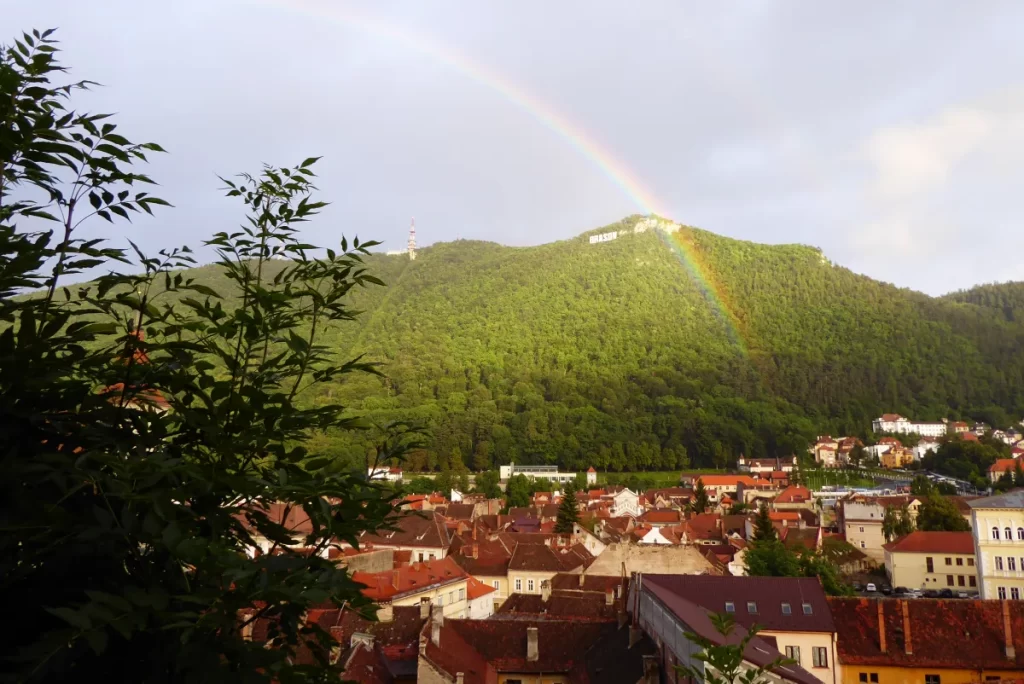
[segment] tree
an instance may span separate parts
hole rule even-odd
[[[922,474],[915,475],[911,483],[911,494],[918,496],[928,496],[934,493],[935,487],[932,481],[926,476]]]
[[[476,490],[490,499],[501,498],[502,494],[501,490],[499,486],[500,480],[500,475],[498,471],[490,470],[479,473],[475,479]]]
[[[904,504],[898,508],[891,506],[886,508],[883,518],[882,525],[883,534],[888,542],[903,537],[914,531],[914,522],[912,518],[907,504]]]
[[[511,477],[506,485],[507,507],[525,507],[530,505],[532,500],[532,492],[531,481],[524,474],[516,474]]]
[[[863,445],[858,442],[851,450],[848,457],[850,465],[851,465],[855,468],[859,468],[864,461],[867,455],[867,453]]]
[[[747,574],[753,576],[795,577],[802,576],[801,568],[796,554],[786,548],[782,542],[776,539],[767,539],[751,543],[746,550],[744,557]]]
[[[760,631],[760,626],[754,625],[744,631],[736,625],[735,618],[729,614],[710,613],[709,617],[720,638],[711,639],[692,632],[685,632],[684,636],[701,650],[692,657],[701,664],[675,665],[675,671],[694,681],[709,684],[766,684],[774,679],[768,673],[786,665],[795,664],[793,660],[780,657],[764,665],[756,666],[743,658],[747,647]],[[741,632],[738,639],[736,632]]]
[[[691,503],[691,509],[698,514],[706,512],[710,505],[709,497],[706,491],[702,478],[698,478],[695,485],[693,497]]]
[[[560,533],[571,533],[579,520],[579,513],[575,487],[573,483],[569,482],[566,487],[559,505],[555,528],[555,532]]]
[[[843,582],[840,576],[836,565],[822,554],[805,549],[801,549],[797,554],[801,574],[806,577],[817,577],[821,583],[825,593],[831,596],[848,596],[854,593],[851,587]]]
[[[917,524],[918,529],[925,531],[970,531],[970,526],[951,499],[935,494],[926,498],[918,509]]]
[[[1024,465],[1021,464],[1024,459],[1018,458],[1015,465],[1014,484],[1015,487],[1024,487]]]
[[[588,487],[587,477],[587,473],[583,472],[580,472],[575,475],[574,480],[574,485],[577,492],[582,491],[587,491]]]
[[[68,101],[89,82],[54,85],[63,74],[51,33],[34,31],[0,52],[0,466],[4,475],[0,490],[0,580],[7,609],[18,615],[19,629],[7,638],[6,678],[12,681],[116,680],[161,681],[336,681],[341,667],[329,663],[331,635],[302,618],[311,607],[328,603],[368,610],[370,604],[345,570],[326,558],[327,547],[380,526],[393,512],[384,489],[367,480],[365,470],[338,470],[328,459],[311,457],[301,444],[313,433],[349,431],[357,426],[344,406],[317,395],[322,388],[376,368],[358,359],[338,360],[323,340],[324,331],[356,316],[348,304],[353,288],[382,284],[364,270],[363,258],[376,243],[351,242],[316,258],[296,233],[324,204],[313,199],[313,157],[292,168],[265,167],[259,175],[224,181],[227,195],[244,203],[247,215],[240,229],[215,234],[206,244],[218,255],[217,268],[230,288],[220,293],[179,270],[194,265],[188,249],[167,250],[152,258],[132,246],[132,254],[80,236],[82,221],[95,215],[111,223],[169,204],[144,190],[152,181],[133,166],[163,149],[154,143],[134,144],[120,134],[108,116],[76,113]],[[402,458],[409,439],[391,425],[377,451],[384,462]],[[268,620],[267,645],[244,638],[245,628],[258,618]],[[90,268],[112,272],[91,283],[67,285]],[[309,530],[299,533],[284,522],[301,509]],[[317,659],[313,666],[294,663],[297,650],[308,648]],[[119,276],[113,269],[127,265],[142,273]],[[270,541],[271,553],[259,553],[258,536]]]
[[[778,535],[771,521],[767,505],[762,503],[759,507],[755,522],[753,540],[756,542],[778,540]]]

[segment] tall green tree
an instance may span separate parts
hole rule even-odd
[[[695,485],[693,495],[690,506],[693,511],[699,514],[706,512],[710,505],[709,497],[702,478],[698,478]]]
[[[477,474],[475,480],[475,486],[477,491],[483,494],[488,498],[501,498],[502,494],[501,490],[499,486],[500,480],[499,472],[494,470],[489,470]]]
[[[387,492],[367,480],[365,471],[337,470],[328,459],[311,457],[302,445],[311,434],[356,428],[345,406],[329,401],[305,403],[305,396],[375,368],[358,359],[339,359],[323,341],[324,330],[353,319],[351,291],[380,283],[363,266],[371,244],[354,242],[315,256],[297,232],[324,204],[313,198],[314,159],[225,182],[227,195],[245,206],[243,227],[216,234],[205,244],[216,253],[226,289],[218,292],[177,271],[194,263],[188,249],[128,253],[80,232],[92,216],[113,224],[168,204],[145,190],[153,182],[136,168],[161,147],[128,141],[106,115],[80,113],[71,101],[89,82],[67,83],[51,33],[34,31],[0,50],[0,469],[0,588],[19,627],[4,640],[4,682],[94,681],[337,681],[339,666],[329,663],[331,636],[302,618],[314,604],[369,606],[358,585],[323,552],[338,540],[357,541],[361,531],[378,527],[393,513]],[[389,429],[377,452],[385,461],[402,458],[408,438]],[[137,276],[107,275],[92,283],[71,285],[90,269],[142,271]],[[259,618],[269,621],[267,645],[246,639],[246,628]],[[300,509],[310,522],[300,532],[285,522]],[[295,654],[306,647],[317,659],[313,666],[295,663]],[[272,553],[259,553],[262,538]]]
[[[941,495],[933,494],[924,500],[918,510],[917,519],[917,528],[924,531],[970,531],[970,525],[960,512],[953,501]]]
[[[935,485],[928,477],[922,474],[915,475],[911,483],[911,493],[916,496],[931,496],[935,491]]]
[[[578,504],[575,487],[573,483],[568,483],[562,496],[562,499],[559,505],[555,528],[555,532],[562,533],[570,533],[574,530],[574,526],[579,522],[579,513]]]
[[[907,504],[903,504],[899,508],[892,506],[886,508],[883,518],[882,525],[883,536],[889,541],[903,537],[913,532],[915,528],[914,521]]]
[[[753,541],[757,542],[778,540],[778,535],[771,521],[768,508],[766,504],[762,503],[759,507],[755,522],[754,528]]]
[[[517,474],[512,476],[506,484],[507,507],[524,507],[529,506],[532,502],[532,487],[529,478],[522,474]]]
[[[746,660],[744,656],[750,643],[760,631],[760,625],[754,625],[745,630],[738,627],[732,615],[712,613],[708,616],[719,636],[714,640],[692,632],[685,632],[684,636],[698,649],[693,656],[696,663],[675,666],[675,671],[692,681],[707,684],[767,684],[777,678],[771,673],[778,668],[793,664],[793,660],[780,657],[769,663],[758,666]]]

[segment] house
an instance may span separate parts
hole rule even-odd
[[[644,498],[649,505],[655,508],[674,508],[683,509],[689,504],[693,496],[693,490],[689,488],[679,487],[670,487],[666,488],[654,489],[647,490],[644,494]]]
[[[978,575],[983,599],[1006,599],[1019,600],[1024,599],[1024,489],[1017,489],[1000,495],[976,499],[969,502],[972,512],[972,526]]]
[[[494,619],[571,620],[598,621],[617,621],[619,614],[625,610],[625,592],[623,587],[628,587],[628,580],[614,577],[600,579],[615,580],[596,591],[584,585],[584,575],[579,575],[580,581],[561,583],[559,588],[553,588],[553,579],[543,581],[540,594],[513,594],[494,615]],[[562,576],[572,579],[577,576]]]
[[[814,446],[814,453],[815,461],[821,466],[827,468],[836,468],[839,464],[837,458],[838,446],[826,444],[819,444]]]
[[[420,562],[444,558],[451,543],[451,537],[444,517],[436,511],[429,511],[390,516],[385,523],[395,529],[381,529],[376,532],[363,531],[359,537],[359,545],[368,544],[378,548],[383,547],[413,551],[413,561]]]
[[[628,543],[615,543],[608,546],[602,554],[590,564],[586,570],[587,574],[600,575],[621,575],[624,571],[627,575],[633,572],[653,572],[665,574],[675,573],[682,574],[722,574],[720,569],[700,552],[699,547],[688,545],[647,545]]]
[[[636,522],[645,524],[655,528],[662,527],[679,525],[683,519],[682,513],[676,509],[660,509],[654,508],[643,513]]]
[[[796,485],[791,485],[782,491],[776,496],[771,505],[776,511],[791,510],[814,510],[814,499],[810,491],[807,487]]]
[[[776,471],[781,471],[787,473],[791,473],[796,467],[797,461],[797,457],[793,456],[786,458],[754,458],[748,459],[741,455],[737,462],[737,469],[742,472],[750,473],[754,475],[762,475]]]
[[[681,543],[679,536],[673,533],[672,527],[653,527],[648,524],[640,523],[634,528],[633,535],[633,540],[641,544],[666,545],[678,544]]]
[[[704,513],[693,515],[682,524],[682,541],[698,545],[716,545],[724,541],[723,524],[723,516],[716,513]]]
[[[910,682],[930,684],[958,684],[1019,679],[1024,675],[1024,603],[972,600],[913,600],[829,597],[828,601],[838,633],[837,644],[843,684]]]
[[[388,571],[373,573],[356,572],[352,574],[353,581],[366,587],[362,591],[363,595],[380,605],[403,606],[418,606],[422,600],[442,608],[446,616],[463,618],[468,616],[467,587],[469,576],[451,557],[401,567]]]
[[[949,424],[949,432],[953,434],[959,434],[967,432],[969,429],[968,423],[961,421],[956,421]]]
[[[368,469],[368,477],[372,480],[379,480],[391,482],[403,482],[403,471],[400,467],[394,466],[376,465]]]
[[[679,637],[688,632],[695,633],[717,644],[734,643],[746,633],[747,626],[752,622],[742,612],[750,603],[759,618],[762,605],[767,612],[770,601],[774,613],[776,601],[781,619],[784,600],[760,593],[754,601],[742,600],[736,615],[737,623],[727,638],[717,632],[709,616],[713,612],[721,612],[728,609],[726,597],[717,595],[706,595],[697,600],[695,594],[702,593],[681,582],[693,578],[674,576],[640,574],[631,583],[629,599],[633,624],[645,631],[653,641],[661,646],[660,656],[667,673],[677,665],[687,665],[703,671],[704,663],[692,656],[698,650],[689,640]],[[746,665],[768,667],[784,656],[776,645],[781,646],[778,639],[757,635],[750,640],[743,654]],[[771,680],[803,684],[821,684],[821,680],[799,665],[789,664],[771,667]],[[729,585],[722,586],[745,599],[751,598],[739,587],[748,585]],[[728,583],[777,578],[722,578]],[[791,599],[790,606],[800,615],[806,602],[801,599],[794,607]],[[823,623],[830,619],[826,608],[818,610]],[[710,601],[719,603],[713,610],[702,605]],[[833,663],[831,643],[825,654]],[[819,658],[820,652],[813,649],[813,658]],[[741,616],[746,622],[740,622]]]
[[[840,528],[848,542],[863,552],[878,564],[884,563],[884,552],[883,545],[887,543],[882,530],[884,516],[886,508],[899,508],[906,504],[912,519],[916,521],[917,510],[920,506],[920,500],[910,495],[886,496],[875,497],[860,495],[836,502]]]
[[[614,494],[609,512],[612,517],[629,516],[637,516],[641,514],[642,510],[639,504],[639,498],[637,493],[628,488],[624,488]]]
[[[883,468],[892,469],[900,469],[914,461],[914,451],[901,446],[890,448],[880,456],[880,463]]]
[[[479,621],[433,618],[422,630],[418,663],[418,681],[425,684],[505,684],[542,682],[546,684],[657,684],[661,681],[656,645],[640,631],[614,621],[504,619]]]
[[[872,428],[875,433],[917,434],[923,437],[939,437],[946,434],[948,429],[946,422],[912,422],[908,419],[898,414],[884,414],[879,418],[875,419],[872,423]]]
[[[919,461],[929,453],[936,453],[941,445],[941,443],[937,441],[928,439],[922,439],[913,448],[913,459]]]
[[[973,538],[971,532],[916,531],[884,546],[885,566],[891,585],[915,589],[950,589],[974,593],[978,591]]]
[[[748,475],[686,474],[682,474],[681,479],[682,486],[695,488],[697,480],[702,481],[711,503],[716,505],[721,495],[728,495],[735,500],[739,500],[738,492],[741,488],[756,489],[771,486],[767,481],[754,478]]]
[[[990,481],[994,483],[1001,479],[1006,472],[1013,478],[1019,463],[1024,467],[1024,463],[1018,458],[1005,458],[1003,459],[997,459],[988,470],[988,477]]]
[[[749,628],[756,624],[762,627],[759,637],[772,637],[778,650],[823,682],[833,682],[836,674],[836,630],[824,591],[817,578],[761,577],[724,577],[644,574],[639,580],[643,585],[655,585],[708,611],[732,615],[740,626]]]
[[[467,598],[467,612],[465,618],[473,620],[490,618],[495,613],[495,595],[498,591],[494,586],[486,584],[471,576],[467,580],[466,594]]]
[[[509,534],[477,535],[474,527],[474,535],[467,537],[462,536],[454,538],[449,556],[472,577],[495,590],[490,597],[496,609],[509,596],[508,573],[509,564],[517,544]]]
[[[518,543],[509,562],[508,579],[512,593],[540,593],[541,582],[549,579],[559,572],[581,572],[593,562],[594,558],[582,544],[557,544],[553,543],[536,544]]]

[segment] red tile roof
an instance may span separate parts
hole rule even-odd
[[[805,503],[811,500],[811,493],[809,489],[805,487],[796,485],[792,485],[783,490],[775,499],[775,503]]]
[[[945,600],[917,599],[913,600],[854,598],[828,598],[837,628],[839,659],[843,665],[926,667],[967,669],[1024,670],[1024,601]],[[1009,636],[1016,652],[1015,659],[1007,659],[1005,647],[1007,636],[1004,609],[1009,623]],[[884,627],[886,649],[882,652],[880,622]],[[911,653],[907,653],[908,635]]]
[[[769,511],[768,514],[770,520],[775,521],[790,521],[795,522],[799,521],[800,517],[799,513],[796,511]]]
[[[962,554],[974,554],[974,544],[972,532],[926,531],[916,531],[900,539],[884,545],[884,549],[894,552],[907,553],[939,553]]]
[[[993,465],[989,469],[989,473],[997,473],[1014,472],[1018,463],[1021,463],[1024,468],[1024,462],[1023,462],[1016,458],[1009,458],[1007,459],[997,459]]]
[[[648,523],[678,523],[683,519],[680,511],[672,509],[653,509],[646,512],[640,516],[639,520]]]
[[[377,573],[359,572],[352,573],[352,580],[366,586],[362,591],[365,596],[376,601],[389,601],[399,597],[421,592],[431,587],[442,586],[455,582],[464,581],[469,575],[450,557],[444,559],[424,562]]]
[[[563,619],[577,621],[616,621],[619,608],[613,594],[613,602],[609,605],[606,594],[602,593],[573,590],[553,590],[545,602],[543,595],[514,593],[506,600],[491,619],[520,619],[529,618],[537,620]]]
[[[979,442],[979,437],[972,432],[964,432],[959,434],[960,438],[965,441],[970,441]]]
[[[587,566],[595,559],[582,544],[577,544],[571,547],[564,546],[553,548],[547,545],[531,544],[518,544],[509,563],[509,570],[564,572]]]
[[[492,593],[496,591],[495,587],[483,583],[471,576],[467,580],[467,597],[470,601]]]
[[[446,550],[450,544],[450,536],[444,517],[433,511],[420,513],[414,512],[389,517],[388,522],[397,529],[391,530],[382,529],[375,533],[366,532],[359,537],[359,544],[369,543],[378,546],[400,546],[431,547]]]

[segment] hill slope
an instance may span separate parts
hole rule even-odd
[[[374,255],[368,265],[389,287],[359,292],[355,304],[366,311],[360,321],[335,330],[332,343],[348,354],[363,353],[384,363],[388,379],[360,378],[330,391],[331,397],[374,419],[414,418],[431,426],[433,445],[414,465],[486,467],[507,461],[558,463],[570,468],[658,469],[727,463],[739,455],[787,454],[802,448],[818,431],[863,432],[883,409],[923,418],[982,414],[992,406],[1019,413],[1024,407],[1024,367],[1020,355],[1024,327],[968,300],[936,299],[874,281],[828,263],[816,249],[800,246],[768,246],[729,239],[686,227],[671,237],[660,231],[632,234],[638,216],[570,240],[524,249],[467,240],[421,248],[415,262],[403,256]],[[669,240],[680,239],[698,254],[736,318],[732,326],[690,276]],[[358,459],[367,448],[344,435],[328,435],[313,442],[315,450]],[[611,230],[628,231],[614,241],[590,245],[588,235]]]

